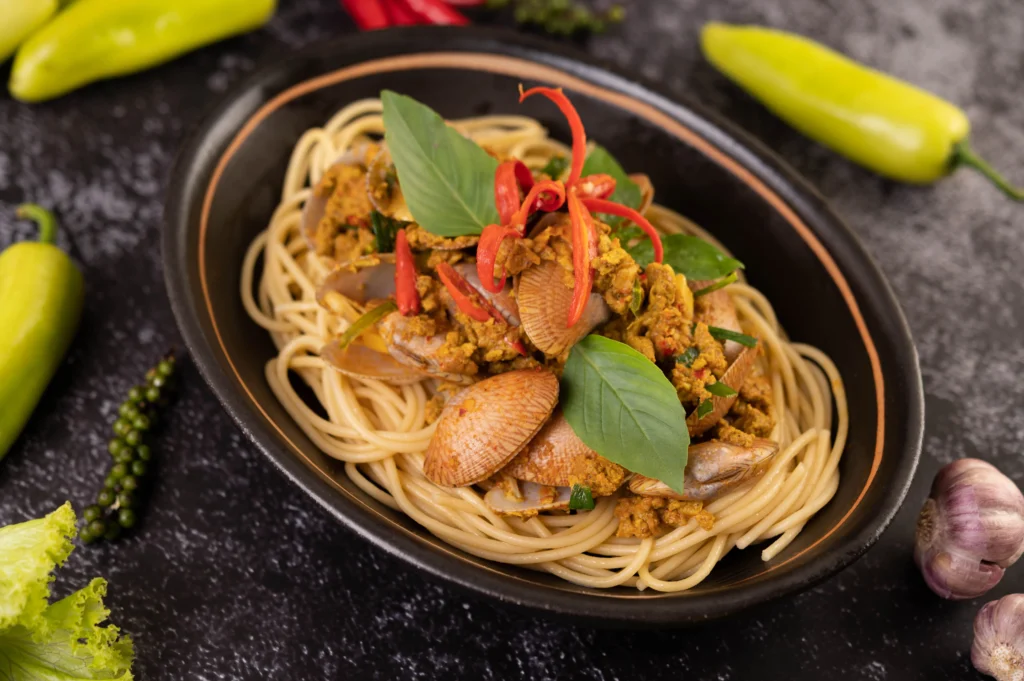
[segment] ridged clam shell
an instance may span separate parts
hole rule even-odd
[[[380,380],[391,385],[407,385],[424,379],[427,375],[414,368],[401,363],[389,355],[378,352],[362,344],[353,343],[343,350],[337,341],[332,341],[321,349],[320,356],[333,368],[343,374],[356,378]]]
[[[452,357],[444,355],[445,334],[437,334],[429,336],[414,335],[407,330],[408,318],[395,311],[385,316],[378,324],[378,328],[384,336],[388,345],[388,351],[393,358],[400,363],[426,373],[433,377],[464,385],[469,385],[476,381],[476,376],[463,373],[456,373],[453,369],[462,368],[453,362]]]
[[[505,515],[518,515],[531,514],[535,512],[560,509],[567,509],[570,501],[571,487],[555,487],[556,495],[553,500],[542,502],[540,498],[545,486],[537,483],[525,482],[519,486],[524,499],[520,501],[507,497],[500,486],[494,487],[485,495],[484,500],[488,507],[498,513]]]
[[[778,450],[778,444],[769,440],[756,438],[751,446],[747,447],[717,440],[691,445],[688,450],[688,462],[685,470],[683,494],[679,494],[660,481],[637,474],[629,482],[629,490],[637,495],[659,497],[691,501],[710,501],[762,475],[767,468],[767,464]]]
[[[573,291],[564,285],[562,266],[552,261],[546,261],[519,274],[516,286],[516,297],[523,328],[533,345],[549,356],[557,356],[561,354],[609,318],[610,310],[598,293],[592,293],[580,319],[572,327],[566,328]]]
[[[568,486],[570,475],[579,459],[597,457],[596,453],[580,440],[559,409],[527,445],[503,470],[516,479],[552,486]]]
[[[496,375],[468,387],[449,401],[439,417],[437,428],[426,451],[424,472],[428,478],[439,485],[456,487],[474,484],[496,473],[529,442],[550,416],[557,403],[559,385],[555,375],[544,369],[514,371]]]
[[[739,395],[735,394],[727,397],[711,396],[713,410],[698,420],[695,409],[687,418],[688,431],[691,437],[699,436],[716,424],[729,410]],[[742,346],[742,351],[728,368],[719,381],[730,387],[738,393],[753,367],[759,351],[757,346],[753,347]]]

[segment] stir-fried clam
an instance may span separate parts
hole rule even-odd
[[[441,334],[427,336],[416,333],[411,327],[414,322],[396,311],[389,314],[379,322],[378,327],[392,357],[400,363],[421,371],[433,377],[467,386],[475,381],[476,365],[466,366],[466,363],[446,351],[445,336]]]
[[[610,310],[600,294],[592,292],[581,317],[572,327],[565,327],[573,295],[572,289],[566,286],[563,277],[563,268],[556,262],[547,261],[526,270],[516,277],[516,298],[524,331],[532,343],[548,356],[556,357],[561,355],[598,326],[610,318]]]
[[[301,231],[312,249],[316,251],[316,235],[318,227],[325,214],[328,203],[329,197],[321,196],[314,190],[303,207],[300,225]],[[331,166],[346,165],[361,165],[371,147],[371,142],[361,142],[339,156]]]
[[[581,458],[594,458],[599,456],[579,439],[559,409],[519,454],[502,471],[518,480],[537,483],[544,485],[564,487],[570,485],[570,476],[576,468]]]
[[[340,264],[327,275],[317,291],[317,299],[320,304],[337,313],[338,300],[335,296],[342,296],[358,304],[362,305],[371,300],[381,300],[395,296],[395,257],[393,253],[383,253],[364,256],[355,260]]]
[[[695,310],[695,321],[706,323],[710,327],[716,327],[736,332],[742,332],[735,306],[729,293],[724,288],[701,296],[700,301]],[[727,360],[733,362],[743,350],[743,346],[735,341],[729,340],[724,343],[724,352]],[[714,281],[697,280],[688,282],[691,290],[696,291],[712,285]]]
[[[569,505],[571,489],[565,486],[556,487],[532,482],[524,482],[519,484],[519,497],[510,497],[501,486],[492,487],[484,497],[485,503],[493,510],[504,515],[523,515],[528,516],[543,511],[567,509]]]
[[[343,348],[338,341],[332,341],[321,349],[320,355],[331,367],[344,374],[355,378],[379,380],[392,385],[407,385],[424,379],[428,374],[414,367],[401,363],[389,355],[379,352],[360,343],[352,343]]]
[[[519,306],[512,294],[512,285],[507,281],[504,288],[496,293],[489,291],[482,286],[475,265],[468,263],[459,263],[453,267],[480,296],[491,304],[502,316],[510,326],[520,326],[521,322],[519,315]]]
[[[367,171],[366,189],[370,200],[375,209],[386,216],[405,221],[412,221],[412,217],[397,180],[397,174],[390,153],[385,145],[381,145],[379,153],[370,161]]]
[[[778,444],[770,440],[755,438],[748,447],[718,440],[712,440],[690,446],[688,450],[688,462],[685,470],[683,494],[679,494],[660,481],[640,475],[634,475],[629,484],[630,491],[641,496],[650,496],[692,501],[709,501],[754,480],[763,474],[772,458],[778,450]]]
[[[549,418],[558,401],[558,380],[553,373],[541,369],[512,371],[487,378],[465,389],[447,403],[438,420],[436,430],[426,451],[424,474],[438,485],[455,487],[475,484],[498,472],[529,442]]]
[[[696,410],[687,417],[687,424],[690,436],[695,437],[700,436],[720,421],[728,412],[738,397],[738,393],[754,368],[754,364],[759,352],[759,347],[748,347],[740,346],[742,350],[718,381],[733,389],[734,394],[724,397],[712,396],[712,410],[704,416],[698,419]]]

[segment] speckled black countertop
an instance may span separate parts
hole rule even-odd
[[[937,467],[963,455],[987,458],[1024,484],[1024,394],[1022,329],[1024,325],[1024,212],[966,171],[933,188],[907,188],[882,181],[796,135],[710,70],[697,52],[697,29],[709,19],[770,24],[802,32],[964,104],[974,124],[976,148],[1024,184],[1024,5],[1018,0],[867,0],[863,2],[808,0],[638,0],[625,27],[590,42],[586,49],[701,101],[754,133],[815,182],[876,255],[902,303],[920,350],[928,410],[922,462],[906,506],[877,546],[850,569],[795,599],[688,632],[621,633],[547,622],[471,599],[433,581],[352,535],[287,480],[242,436],[193,368],[186,365],[180,403],[159,444],[160,474],[142,533],[114,546],[78,549],[54,587],[63,595],[97,574],[109,578],[112,618],[136,639],[138,679],[647,679],[974,679],[968,657],[973,615],[982,602],[946,603],[928,593],[910,559],[915,516]],[[163,190],[183,134],[220,93],[257,67],[308,43],[340,36],[353,29],[335,0],[285,0],[268,28],[194,53],[150,72],[95,86],[45,105],[26,106],[0,94],[0,248],[31,231],[12,219],[12,206],[29,198],[57,209],[67,230],[62,239],[84,266],[89,289],[85,318],[77,342],[25,432],[0,467],[0,525],[42,515],[69,498],[79,509],[92,499],[108,459],[104,445],[118,398],[167,347],[181,343],[164,291],[159,247]],[[1017,567],[991,595],[1024,590],[1024,568]]]

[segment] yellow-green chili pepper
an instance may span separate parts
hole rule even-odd
[[[16,54],[9,84],[11,94],[24,101],[41,101],[55,97],[97,80],[132,73],[164,62],[203,45],[257,28],[269,19],[276,7],[276,0],[78,0],[23,43]]]
[[[5,61],[25,39],[42,26],[56,13],[60,5],[59,0],[0,0],[0,15],[3,19],[0,25],[0,62]]]
[[[972,151],[968,141],[970,124],[962,109],[912,85],[862,65],[809,39],[780,31],[753,26],[734,26],[711,22],[702,29],[701,41],[705,57],[718,69],[766,105],[772,111],[801,132],[875,172],[899,181],[921,184],[934,182],[961,166],[975,167],[1011,198],[1024,201],[1024,190],[1014,187]]]
[[[53,243],[56,231],[56,222],[52,214],[38,206],[27,204],[19,207],[18,216],[36,221],[40,229],[39,242],[20,242],[0,253],[0,459],[5,455],[24,426],[70,345],[78,325],[83,305],[83,277],[70,258]]]

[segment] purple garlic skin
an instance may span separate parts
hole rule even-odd
[[[1024,551],[1024,496],[1015,484],[991,464],[975,459],[961,459],[951,463],[941,469],[934,480],[931,492],[918,519],[914,558],[929,587],[940,597],[957,600],[982,596],[1000,581],[1006,568],[1015,563]]]
[[[974,624],[974,640],[971,651],[972,664],[979,672],[993,677],[999,681],[1019,681],[1024,678],[1024,595],[1012,594],[988,603],[977,614]]]

